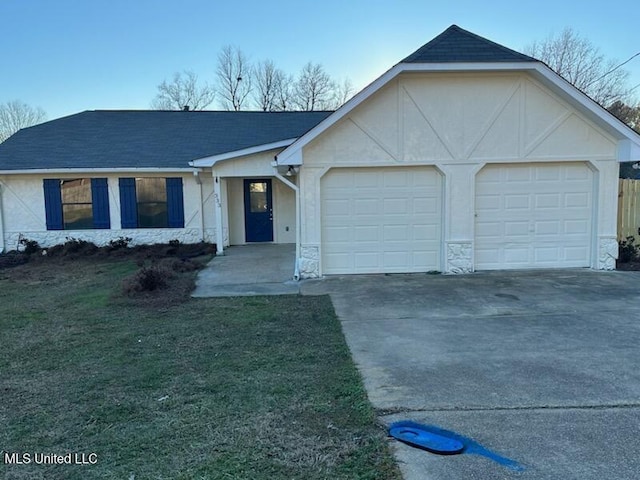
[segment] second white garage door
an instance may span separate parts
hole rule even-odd
[[[592,230],[593,174],[586,164],[582,163],[502,165],[485,166],[477,175],[476,184],[475,262],[477,270],[496,269],[584,267],[590,267]]]
[[[432,167],[400,167],[396,168],[342,168],[330,170],[321,180],[322,210],[322,266],[324,274],[338,274],[424,272],[441,269],[441,211],[442,183],[441,175]]]

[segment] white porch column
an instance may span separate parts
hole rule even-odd
[[[294,190],[295,194],[295,205],[296,211],[295,215],[296,221],[296,246],[295,255],[294,278],[296,281],[300,279],[299,267],[300,255],[301,233],[301,209],[300,190],[298,186],[284,177],[277,171],[277,167],[274,167],[274,176],[290,188]]]
[[[224,255],[224,233],[223,228],[222,205],[222,200],[220,179],[215,170],[212,170],[214,193],[215,225],[216,223],[216,255]]]

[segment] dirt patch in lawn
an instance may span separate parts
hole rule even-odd
[[[90,242],[70,239],[63,244],[44,249],[29,241],[21,251],[13,251],[0,255],[0,275],[19,278],[34,285],[53,280],[64,282],[74,275],[76,268],[82,265],[116,263],[128,266],[129,274],[122,279],[119,288],[113,289],[112,300],[143,305],[156,308],[162,308],[186,301],[195,287],[195,275],[214,255],[216,245],[207,243],[187,244],[179,243],[144,245],[129,247],[127,239],[117,240],[104,247],[98,247]]]

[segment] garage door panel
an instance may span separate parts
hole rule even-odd
[[[515,210],[530,209],[530,199],[529,195],[517,194],[504,194],[504,208],[510,210]],[[498,208],[500,208],[501,202],[498,201]]]
[[[585,267],[590,265],[591,245],[591,224],[593,193],[593,180],[591,170],[583,163],[558,163],[554,164],[501,165],[487,166],[477,176],[476,185],[475,261],[477,269],[525,268],[546,267]]]
[[[566,220],[564,223],[564,233],[568,235],[582,235],[589,234],[589,230],[590,226],[588,220]]]
[[[507,267],[511,267],[520,265],[528,262],[530,255],[529,248],[527,245],[519,246],[509,246],[509,245],[505,247],[504,254],[504,260]]]
[[[575,193],[569,193],[565,194],[564,199],[564,206],[568,208],[581,208],[589,203],[589,194],[582,192]]]
[[[504,235],[504,231],[507,226],[500,222],[484,222],[477,225],[476,230],[476,237],[498,238]],[[528,228],[528,221],[527,223],[527,230]]]
[[[535,200],[534,203],[536,209],[559,209],[561,206],[560,198],[560,194],[556,193],[546,193],[544,194],[538,194],[534,195]]]
[[[331,199],[326,202],[324,208],[328,214],[334,216],[338,216],[342,215],[347,216],[348,212],[349,204],[344,200],[335,200]]]
[[[440,269],[441,231],[441,179],[436,170],[429,167],[334,169],[328,172],[322,180],[322,263],[324,274],[420,272]],[[339,213],[335,205],[340,205]]]
[[[436,245],[439,249],[440,241],[438,240],[433,240],[440,237],[440,229],[438,225],[429,224],[427,225],[412,225],[412,230],[413,234],[412,238],[413,240],[421,242],[425,245],[427,245],[431,248],[436,248]]]
[[[539,247],[534,249],[534,258],[537,263],[552,263],[556,261],[560,256],[560,249],[557,247],[550,246],[546,247]]]
[[[551,164],[552,165],[543,165],[539,166],[533,170],[535,181],[561,181],[563,173],[561,169],[558,169],[555,165]]]
[[[553,238],[562,233],[560,226],[561,222],[560,220],[554,220],[550,221],[539,221],[535,223],[535,227],[534,232],[536,236],[540,237],[549,236],[553,236]]]
[[[521,221],[515,221],[513,222],[505,222],[504,227],[504,233],[506,237],[516,237],[514,238],[523,237],[528,237],[530,233],[529,230],[529,222]],[[484,225],[485,229],[490,228],[494,230],[491,232],[487,232],[486,235],[491,236],[491,233],[493,233],[495,237],[495,233],[500,232],[501,224],[497,223],[492,223],[488,226]]]
[[[408,215],[410,208],[410,204],[409,206],[410,199],[404,198],[385,198],[383,201],[383,208],[382,213],[385,215]]]

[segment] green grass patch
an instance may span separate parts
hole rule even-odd
[[[385,432],[377,423],[343,337],[329,298],[296,296],[207,299],[185,298],[183,288],[175,298],[167,290],[139,298],[122,296],[121,281],[139,267],[124,259],[23,264],[0,273],[0,453],[29,453],[33,462],[25,465],[7,465],[0,459],[0,477],[8,479],[391,479],[401,478],[387,446]],[[97,463],[90,465],[36,465],[34,453],[71,453],[97,454]],[[191,280],[195,272],[180,274]]]

